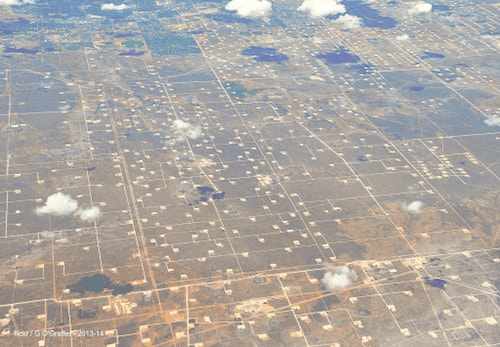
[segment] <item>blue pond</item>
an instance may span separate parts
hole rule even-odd
[[[106,276],[99,274],[97,274],[92,276],[83,278],[75,284],[69,286],[70,291],[78,292],[83,295],[87,291],[93,292],[97,293],[102,291],[110,286],[110,279]]]
[[[4,49],[4,53],[13,53],[32,54],[37,54],[39,51],[39,49],[33,49],[19,48],[11,47],[7,47]]]
[[[342,2],[344,5],[348,14],[356,16],[361,18],[365,27],[387,29],[396,27],[397,22],[395,18],[381,16],[379,12],[371,7],[367,4],[362,1],[358,0],[346,0]]]
[[[347,50],[342,47],[337,50],[333,52],[329,53],[319,54],[315,57],[325,60],[326,63],[331,64],[358,63],[360,60],[359,56],[355,55],[351,53]]]
[[[216,193],[213,193],[211,196],[213,200],[220,200],[224,198],[225,194],[225,192],[220,192]]]
[[[199,186],[198,185],[197,190],[200,195],[199,201],[206,202],[207,202],[210,197],[214,200],[220,200],[224,198],[225,194],[225,192],[216,192],[215,189],[209,186]]]
[[[435,58],[442,59],[446,56],[440,53],[436,53],[427,51],[423,51],[424,55],[420,57],[423,59]]]
[[[425,281],[426,284],[436,288],[442,289],[444,290],[447,283],[447,281],[442,279],[436,279],[438,278],[432,279],[429,277],[427,277],[426,276]]]
[[[425,88],[421,86],[412,86],[408,87],[409,92],[410,91],[413,91],[418,92],[423,90]]]
[[[122,285],[124,286],[111,284],[110,280],[107,276],[100,274],[95,275],[83,278],[76,283],[68,286],[68,289],[73,292],[77,292],[83,295],[88,291],[90,292],[99,293],[106,289],[111,289],[113,295],[126,294],[133,290],[133,285],[129,284]]]
[[[207,186],[198,186],[197,189],[198,193],[203,195],[208,194],[212,194],[215,190],[214,188]]]
[[[242,55],[249,56],[254,56],[254,60],[261,62],[274,62],[281,63],[288,60],[288,55],[278,53],[276,49],[274,48],[256,46],[252,46],[247,48],[242,51]]]

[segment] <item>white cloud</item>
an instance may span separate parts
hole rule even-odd
[[[342,24],[342,26],[346,29],[360,28],[361,27],[363,23],[361,18],[349,14],[345,14],[338,17],[335,21],[335,23]]]
[[[34,0],[0,0],[0,6],[17,6],[29,4],[35,4],[36,1]]]
[[[75,214],[79,216],[81,220],[89,222],[95,221],[93,220],[100,218],[102,214],[100,208],[97,206],[92,206],[94,207],[83,209],[81,209],[77,210]]]
[[[85,221],[90,222],[98,218],[102,215],[100,208],[96,206],[84,209],[78,207],[78,202],[69,195],[60,192],[48,196],[45,205],[36,207],[35,212],[38,215],[68,216],[71,215],[78,216],[81,220]]]
[[[421,213],[421,209],[424,205],[424,203],[423,202],[419,200],[416,200],[408,204],[404,203],[403,203],[402,207],[403,211],[413,214],[417,214]]]
[[[69,215],[73,213],[78,209],[78,205],[77,201],[73,199],[69,195],[59,192],[49,196],[46,201],[45,205],[37,207],[34,212],[38,215],[45,215],[47,214],[57,216],[65,216]]]
[[[336,269],[334,272],[330,271],[326,272],[322,278],[321,282],[327,290],[331,290],[334,291],[342,289],[352,285],[352,283],[358,279],[358,277],[355,271],[351,269],[347,266],[343,266]]]
[[[487,119],[484,120],[484,123],[489,126],[500,126],[500,117],[496,116],[488,116]]]
[[[304,0],[301,6],[297,8],[298,11],[309,12],[310,16],[314,18],[345,13],[346,11],[345,6],[341,4],[336,0]]]
[[[194,139],[192,140],[199,138],[202,134],[202,128],[198,125],[196,126],[182,120],[178,119],[177,119],[173,121],[174,132],[178,135],[178,139],[176,140],[182,140],[185,138]]]
[[[396,36],[396,41],[405,41],[410,39],[410,36],[407,34],[404,34]]]
[[[411,15],[426,13],[430,12],[432,9],[432,5],[428,3],[416,3],[418,4],[414,4],[408,11],[408,14]]]
[[[231,11],[236,11],[237,15],[244,18],[261,18],[268,17],[271,12],[272,8],[272,3],[267,0],[231,0],[225,7],[226,10]]]
[[[101,6],[101,10],[104,11],[122,11],[130,8],[131,7],[125,4],[116,5],[113,3],[108,3],[106,4],[102,4]]]

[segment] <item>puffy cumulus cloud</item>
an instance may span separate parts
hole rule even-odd
[[[488,116],[487,119],[484,120],[484,123],[489,126],[500,126],[500,117],[494,116]]]
[[[178,138],[178,140],[182,140],[184,138],[195,139],[199,138],[202,134],[202,130],[201,126],[198,125],[196,126],[182,120],[178,119],[177,119],[173,121],[173,126],[175,134],[177,134]]]
[[[402,207],[403,211],[413,214],[417,214],[421,213],[421,210],[424,205],[424,203],[423,202],[419,200],[416,200],[412,202],[407,204],[408,203],[403,203]]]
[[[0,6],[19,6],[29,4],[35,4],[36,1],[34,0],[0,0]]]
[[[360,28],[363,24],[362,19],[356,16],[354,16],[349,14],[345,14],[340,16],[334,22],[340,24],[346,29]]]
[[[231,0],[225,7],[226,10],[231,11],[235,11],[238,16],[245,18],[263,18],[268,17],[271,12],[272,8],[272,3],[267,0]]]
[[[76,216],[77,214],[80,218],[80,219],[87,222],[91,222],[101,217],[102,214],[100,209],[98,206],[94,206],[89,208],[83,209],[78,209],[76,212]]]
[[[113,3],[107,3],[101,5],[101,10],[104,11],[122,11],[130,8],[130,6],[123,4],[117,5]]]
[[[78,204],[76,200],[72,199],[70,195],[65,194],[60,192],[48,196],[46,203],[42,206],[36,207],[35,212],[38,215],[44,215],[65,216],[69,215],[75,212],[78,208]]]
[[[410,39],[410,36],[407,34],[404,34],[396,36],[396,41],[406,41]]]
[[[345,6],[341,4],[336,0],[304,0],[301,6],[297,8],[298,11],[309,12],[310,16],[314,18],[327,16],[330,15],[342,14],[346,12]]]
[[[334,271],[329,271],[325,273],[321,281],[321,282],[326,289],[329,290],[335,291],[343,289],[353,284],[358,278],[358,277],[355,271],[351,269],[347,266],[343,266],[338,268]]]
[[[36,207],[35,212],[38,215],[66,216],[72,215],[77,216],[84,221],[90,222],[98,218],[102,215],[100,208],[97,205],[89,208],[78,208],[78,202],[69,195],[59,192],[49,196],[45,204],[41,206]]]
[[[413,5],[412,5],[410,9],[408,10],[408,14],[411,15],[426,13],[430,12],[432,9],[432,5],[428,3],[418,3]]]

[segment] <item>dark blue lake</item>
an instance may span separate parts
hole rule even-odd
[[[326,63],[331,64],[356,63],[360,61],[360,57],[354,54],[342,47],[337,50],[333,52],[327,53],[319,54],[315,57],[325,60]]]
[[[88,291],[90,292],[99,293],[106,289],[111,289],[113,295],[127,294],[133,290],[133,285],[129,284],[122,285],[124,286],[111,284],[109,277],[101,274],[97,274],[95,275],[83,278],[78,282],[67,287],[70,291],[79,293],[83,295]]]
[[[213,200],[220,200],[224,198],[225,196],[225,192],[216,192],[218,193],[213,193],[211,196]]]
[[[430,286],[444,290],[447,283],[447,281],[442,279],[434,278],[436,279],[431,279],[430,277],[426,277],[425,279],[425,283]]]
[[[410,91],[413,91],[418,92],[423,90],[425,88],[421,86],[412,86],[408,87],[409,92]]]
[[[444,54],[432,52],[427,51],[423,51],[424,55],[420,57],[423,59],[435,58],[439,59],[443,59],[445,56]]]
[[[272,62],[281,63],[290,59],[284,54],[278,53],[275,48],[255,46],[251,46],[243,50],[241,54],[247,56],[254,56],[254,60],[261,62]]]
[[[358,0],[346,0],[342,2],[345,7],[348,14],[361,18],[365,27],[377,28],[384,29],[394,28],[397,24],[397,20],[393,18],[380,15],[380,13],[369,5],[362,1]]]
[[[214,188],[207,186],[198,186],[197,189],[198,193],[203,195],[208,194],[212,194],[215,190]]]
[[[82,295],[87,291],[97,293],[101,292],[106,288],[110,287],[110,281],[108,277],[101,274],[97,274],[92,276],[83,278],[75,284],[68,286],[70,290],[74,292],[78,292]]]
[[[19,48],[11,47],[7,47],[4,49],[4,53],[13,53],[32,54],[36,54],[41,51],[38,49],[33,49]]]

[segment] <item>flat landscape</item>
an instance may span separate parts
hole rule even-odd
[[[427,346],[500,346],[500,118],[499,3],[495,1],[446,1],[434,3],[399,1],[324,0],[286,1],[249,0],[250,10],[240,1],[173,1],[131,0],[113,4],[102,1],[44,0],[0,0],[0,346],[166,346],[184,347],[235,346]]]

